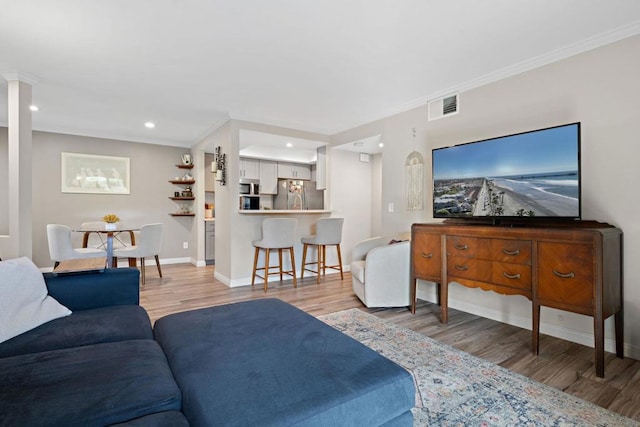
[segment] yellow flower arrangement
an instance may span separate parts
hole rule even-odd
[[[103,217],[103,221],[107,223],[116,223],[120,221],[119,217],[117,215],[113,214],[108,214]]]

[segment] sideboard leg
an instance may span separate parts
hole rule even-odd
[[[596,376],[602,378],[604,377],[604,319],[600,313],[599,313],[594,316],[594,324],[595,346],[595,360]]]
[[[539,337],[540,315],[540,305],[532,302],[532,314],[533,318],[532,327],[532,350],[533,354],[538,355],[539,353]]]
[[[441,322],[444,324],[448,324],[448,284],[444,280],[439,286],[441,292],[440,293],[441,318]]]
[[[616,350],[616,354],[618,358],[624,358],[624,321],[623,310],[621,309],[614,315],[615,330]]]

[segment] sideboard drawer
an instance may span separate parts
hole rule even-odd
[[[532,287],[531,282],[531,265],[496,262],[492,263],[492,264],[492,282],[498,284],[530,291]]]
[[[441,239],[440,235],[424,233],[417,233],[413,238],[413,252],[412,254],[414,262],[414,272],[417,276],[428,277],[435,277],[439,278],[441,274]]]
[[[492,264],[490,261],[464,257],[455,257],[451,256],[447,258],[447,272],[452,278],[453,276],[463,278],[485,282],[489,282],[492,275]]]
[[[491,259],[496,261],[531,265],[531,259],[532,245],[531,241],[522,240],[491,239]]]
[[[589,308],[593,306],[593,288],[594,278],[592,246],[584,244],[575,244],[540,242],[538,246],[538,297],[542,300],[548,300],[576,306]]]
[[[447,236],[446,239],[447,254],[450,256],[469,257],[484,259],[488,259],[491,245],[490,244],[490,239],[478,238],[462,236]]]

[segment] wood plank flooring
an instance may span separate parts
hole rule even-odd
[[[342,281],[338,274],[327,275],[318,286],[314,276],[298,281],[298,288],[293,288],[292,281],[270,283],[268,293],[263,292],[262,282],[253,287],[249,286],[230,288],[213,278],[214,266],[196,268],[188,263],[162,266],[164,278],[159,278],[154,265],[147,267],[146,285],[141,288],[141,305],[149,312],[152,322],[165,315],[187,310],[259,298],[277,298],[286,301],[315,316],[353,308],[357,308],[425,335],[479,357],[638,421],[640,426],[640,361],[627,358],[620,360],[611,353],[605,353],[605,379],[595,376],[592,348],[544,335],[540,339],[540,355],[536,356],[531,353],[531,332],[526,330],[452,309],[449,310],[449,324],[444,326],[439,320],[439,306],[420,300],[414,316],[406,308],[378,309],[367,309],[352,292],[350,275],[346,272]]]

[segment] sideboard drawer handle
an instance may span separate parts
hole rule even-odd
[[[421,257],[426,258],[431,258],[433,257],[433,253],[425,254],[423,251],[421,254]]]
[[[520,279],[521,275],[518,273],[513,275],[506,272],[503,272],[503,276],[509,279]]]
[[[511,251],[507,249],[503,248],[502,251],[505,255],[508,255],[515,256],[520,254],[520,252],[518,249]]]
[[[561,273],[555,270],[553,270],[553,274],[561,278],[574,278],[575,276],[576,275],[572,272],[566,273]]]
[[[460,265],[456,264],[455,267],[458,270],[464,271],[469,269],[470,268],[466,265]]]
[[[463,244],[455,243],[455,245],[454,245],[456,249],[460,250],[464,250],[468,249],[468,246]]]

